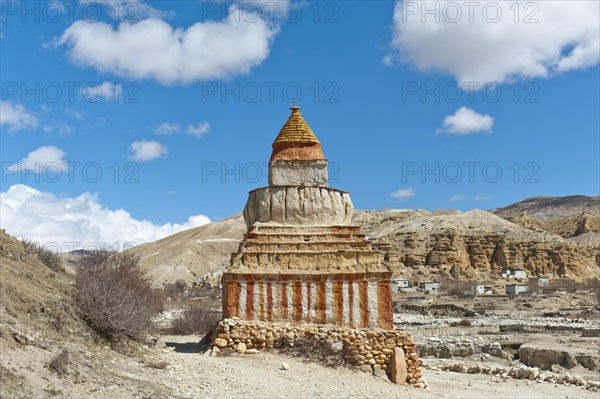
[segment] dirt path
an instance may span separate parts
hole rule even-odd
[[[343,368],[334,369],[271,352],[262,352],[258,354],[211,357],[198,353],[197,346],[200,336],[162,336],[156,348],[143,349],[138,356],[126,356],[115,352],[106,347],[98,347],[92,351],[75,344],[69,346],[72,356],[68,374],[60,377],[46,366],[58,351],[29,346],[22,348],[2,348],[1,359],[4,372],[0,397],[65,398],[137,398],[142,399],[195,398],[412,398],[418,399],[443,398],[540,398],[598,398],[598,394],[578,387],[531,382],[511,379],[497,383],[489,375],[473,375],[439,371],[424,370],[424,376],[430,386],[427,390],[393,384],[365,373]],[[162,360],[169,364],[165,369],[148,366],[159,365]],[[289,370],[278,370],[283,361],[289,364]]]
[[[186,337],[167,336],[161,339],[159,346],[165,344],[175,347],[175,351],[163,352],[164,359],[171,364],[166,370],[153,370],[158,380],[171,388],[174,395],[189,398],[221,397],[314,398],[348,397],[370,398],[374,397],[449,398],[554,398],[597,398],[597,394],[577,387],[513,380],[497,383],[492,381],[492,377],[483,375],[466,375],[448,372],[425,371],[424,375],[430,387],[426,390],[392,384],[376,378],[368,374],[347,369],[333,369],[277,354],[265,352],[254,355],[233,355],[213,358],[193,352],[195,342]],[[289,364],[289,370],[278,370],[283,361]]]

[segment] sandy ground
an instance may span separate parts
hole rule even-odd
[[[576,387],[513,380],[497,383],[492,381],[490,376],[480,375],[467,375],[456,373],[425,370],[424,375],[429,385],[426,390],[392,384],[365,373],[344,369],[334,369],[273,353],[264,352],[256,355],[235,355],[212,358],[196,353],[185,353],[194,349],[194,344],[189,342],[189,337],[178,337],[166,336],[161,339],[161,343],[176,347],[176,351],[164,353],[164,357],[171,365],[165,370],[154,370],[155,374],[178,395],[194,398],[217,397],[257,397],[280,398],[382,397],[441,398],[582,398],[599,398],[598,394]],[[289,363],[290,369],[284,371],[278,369],[282,362]]]
[[[124,356],[106,348],[99,348],[95,353],[82,351],[78,362],[70,366],[70,375],[59,377],[48,371],[45,365],[54,353],[30,346],[23,348],[9,348],[1,353],[2,364],[22,376],[30,392],[22,397],[43,398],[137,398],[144,399],[167,398],[405,398],[541,398],[600,398],[599,394],[577,387],[510,379],[502,382],[493,382],[491,376],[462,374],[451,372],[424,370],[424,376],[429,385],[427,389],[396,385],[368,374],[344,368],[334,369],[273,352],[262,352],[258,354],[211,357],[198,353],[197,346],[200,336],[162,336],[156,347],[143,350],[138,356]],[[148,367],[148,363],[155,363],[167,361],[169,365],[164,369]],[[279,370],[282,361],[289,364],[289,370]],[[2,398],[12,396],[0,394]]]

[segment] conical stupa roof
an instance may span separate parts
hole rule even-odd
[[[279,146],[283,144],[321,144],[299,111],[300,108],[295,105],[289,108],[293,111],[292,112],[273,143],[273,147]]]

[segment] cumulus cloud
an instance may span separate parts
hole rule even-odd
[[[141,141],[136,141],[131,144],[131,152],[130,159],[136,161],[140,162],[153,160],[158,158],[163,157],[168,153],[167,147],[159,142],[155,141],[139,140]]]
[[[0,196],[1,227],[11,234],[20,238],[28,238],[54,249],[53,242],[64,251],[71,249],[80,249],[85,247],[112,246],[118,243],[118,248],[157,240],[183,230],[210,223],[210,219],[202,215],[191,216],[185,223],[179,224],[168,223],[157,225],[147,220],[137,220],[130,213],[123,209],[111,210],[101,204],[97,196],[85,192],[77,197],[59,197],[47,192],[43,192],[23,184],[18,184],[12,186]]]
[[[56,39],[55,44],[67,46],[70,60],[80,65],[93,67],[102,72],[108,72],[129,78],[142,79],[154,79],[165,85],[188,84],[205,79],[220,79],[248,73],[252,68],[262,63],[268,56],[272,40],[279,30],[277,25],[261,18],[253,19],[247,14],[242,18],[235,15],[236,7],[230,6],[228,16],[222,21],[208,21],[196,23],[187,28],[175,28],[159,18],[152,17],[135,22],[121,22],[115,30],[111,25],[102,22],[76,21]]]
[[[187,129],[188,134],[199,138],[209,132],[210,126],[208,122],[204,121],[205,122],[201,122],[196,125],[189,125]]]
[[[165,122],[157,127],[154,131],[158,134],[165,134],[165,135],[177,133],[181,131],[181,127],[178,124],[174,123]]]
[[[403,189],[400,189],[391,193],[390,194],[391,197],[397,200],[403,200],[408,199],[415,196],[416,193],[415,190],[411,187]]]
[[[57,171],[62,171],[68,168],[67,162],[64,158],[66,152],[55,146],[42,146],[30,153],[18,163],[21,170],[31,170],[40,173],[45,170],[55,169]]]
[[[546,77],[571,70],[586,68],[598,64],[600,57],[600,1],[552,1],[536,2],[524,1],[494,2],[486,1],[471,3],[472,9],[466,2],[440,1],[409,2],[398,0],[395,7],[393,21],[392,51],[384,57],[384,63],[390,64],[397,60],[408,63],[423,71],[442,71],[455,77],[460,84],[481,89],[486,83],[511,81],[520,78]],[[424,9],[437,10],[430,14],[425,14]],[[480,86],[474,86],[469,82],[476,82]]]
[[[147,17],[164,18],[168,18],[174,16],[174,11],[165,11],[157,9],[149,5],[142,0],[80,0],[81,5],[85,5],[91,3],[102,5],[106,7],[110,11],[109,14],[114,20],[127,20],[132,21]]]
[[[446,116],[443,121],[443,127],[436,130],[436,134],[461,135],[477,134],[478,133],[489,134],[493,125],[494,120],[491,116],[478,113],[467,107],[462,106],[452,115]]]
[[[10,101],[4,101],[0,101],[0,126],[7,126],[10,132],[16,132],[22,130],[30,130],[35,129],[38,125],[38,120],[35,114],[29,111],[21,104],[16,104]]]

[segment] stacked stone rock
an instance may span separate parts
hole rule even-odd
[[[254,354],[260,350],[302,345],[311,340],[324,342],[333,347],[336,342],[342,343],[339,353],[350,366],[376,374],[386,374],[393,383],[408,384],[424,388],[426,384],[422,377],[414,341],[408,333],[402,331],[368,330],[333,325],[284,323],[273,323],[257,321],[244,321],[238,318],[231,318],[220,321],[212,333],[214,345],[211,355],[216,355],[222,350],[230,349],[242,354]]]
[[[392,328],[391,272],[382,264],[380,253],[375,251],[357,226],[351,226],[353,208],[349,193],[328,186],[328,162],[324,157],[320,143],[295,105],[290,116],[272,145],[273,150],[269,165],[269,186],[251,191],[244,210],[244,217],[248,230],[238,252],[232,255],[231,268],[223,275],[224,297],[224,317],[237,317],[247,320],[288,321],[318,323],[328,323],[367,328]]]

